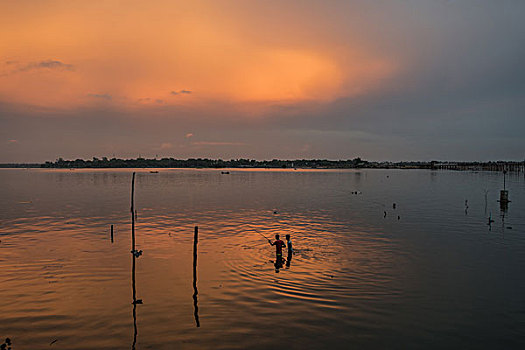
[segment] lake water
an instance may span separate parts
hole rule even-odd
[[[264,349],[282,347],[288,349],[394,349],[423,348],[522,349],[525,345],[525,176],[508,173],[506,184],[511,202],[504,212],[497,201],[504,182],[502,173],[411,170],[236,170],[181,169],[135,170],[136,248],[144,251],[138,259],[131,254],[130,184],[133,170],[78,170],[4,169],[0,171],[0,339],[11,337],[14,349]],[[287,267],[275,268],[275,251],[261,235],[272,238],[275,234],[291,234],[296,253]],[[194,225],[200,227],[194,276]],[[114,225],[114,243],[110,237],[110,225]],[[489,215],[495,221],[487,226]]]

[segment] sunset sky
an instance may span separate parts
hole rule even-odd
[[[318,158],[341,159],[360,157],[371,160],[458,160],[525,159],[525,2],[520,0],[478,0],[246,1],[193,0],[187,1],[30,1],[0,1],[0,162],[39,162],[62,157],[68,159],[99,157],[189,157],[273,159]]]

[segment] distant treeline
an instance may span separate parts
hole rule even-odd
[[[65,160],[60,158],[53,162],[48,161],[43,164],[0,164],[0,168],[298,168],[321,169],[344,169],[367,168],[398,169],[422,169],[445,170],[498,171],[525,172],[525,161],[501,161],[479,162],[408,161],[400,162],[376,162],[363,160],[359,157],[349,160],[304,159],[288,160],[282,160],[276,159],[259,161],[251,159],[236,159],[228,160],[203,158],[177,159],[173,158],[151,159],[140,158],[132,159],[122,159],[102,157],[89,160],[78,159],[74,160]]]
[[[119,159],[115,158],[109,159],[104,157],[90,160],[77,159],[75,160],[65,160],[60,158],[54,162],[46,162],[40,166],[46,168],[353,168],[366,167],[368,162],[357,158],[350,160],[308,160],[304,159],[300,160],[278,160],[278,159],[259,161],[251,159],[234,159],[230,160],[199,158],[191,158],[186,160],[173,158],[151,159],[140,158],[132,159]]]

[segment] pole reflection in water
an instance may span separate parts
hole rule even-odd
[[[136,308],[137,304],[142,304],[142,300],[137,300],[136,297],[136,286],[135,273],[136,259],[135,255],[132,255],[132,291],[133,303],[132,301],[133,307],[133,317],[134,333],[133,338],[132,349],[135,350],[136,343],[137,339],[138,330],[137,329],[137,323]]]
[[[194,314],[196,325],[196,327],[200,327],[199,317],[198,312],[198,302],[197,275],[197,255],[198,233],[198,228],[199,227],[195,226],[194,236],[193,257],[193,287],[194,291],[193,295],[194,305]]]
[[[136,279],[135,275],[136,267],[136,260],[139,255],[135,248],[135,223],[136,213],[134,209],[134,190],[135,176],[135,172],[133,172],[131,190],[131,207],[132,231],[132,251],[131,249],[132,257],[132,292],[133,317],[134,333],[133,338],[132,349],[135,350],[137,339],[138,330],[137,329],[137,321],[136,308],[137,304],[142,304],[142,299],[137,300],[136,295]]]

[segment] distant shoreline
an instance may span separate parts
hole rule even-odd
[[[231,168],[250,169],[421,169],[444,170],[499,171],[525,172],[525,161],[456,162],[448,161],[431,161],[427,162],[417,161],[393,162],[378,162],[368,161],[357,158],[350,160],[302,159],[292,160],[280,160],[276,159],[260,161],[247,159],[240,159],[230,160],[199,158],[181,159],[170,158],[154,159],[137,158],[133,159],[119,159],[115,158],[109,159],[105,157],[89,160],[78,159],[74,160],[65,160],[60,158],[54,162],[36,163],[10,163],[0,164],[0,168],[36,168],[77,169],[110,169],[133,168],[194,168],[217,169]]]

